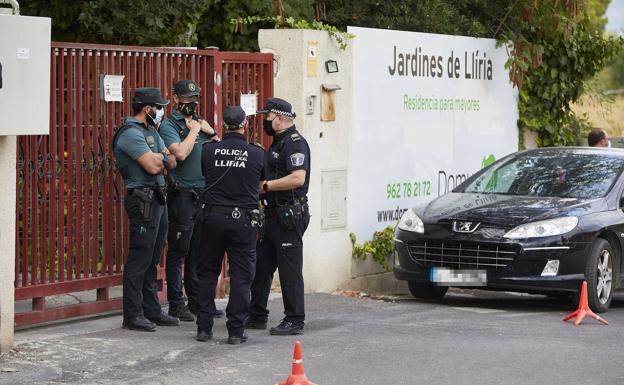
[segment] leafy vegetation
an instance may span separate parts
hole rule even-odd
[[[356,234],[350,232],[350,237],[353,249],[352,250],[352,256],[355,258],[365,260],[369,256],[387,271],[390,271],[390,267],[386,259],[388,256],[392,255],[394,248],[393,238],[394,236],[394,227],[388,225],[384,230],[375,232],[373,236],[372,240],[366,241],[362,244],[357,244]]]
[[[291,17],[284,18],[279,16],[268,17],[250,16],[245,17],[239,17],[231,20],[231,23],[235,25],[236,30],[242,30],[247,25],[251,25],[261,23],[272,23],[274,28],[306,29],[310,29],[326,31],[329,35],[335,39],[341,49],[345,50],[347,46],[347,40],[356,37],[352,34],[340,31],[334,26],[328,25],[318,21],[296,20]]]
[[[587,124],[583,117],[576,116],[571,108],[571,104],[579,100],[587,89],[587,81],[600,71],[610,58],[614,58],[621,49],[623,42],[621,38],[605,36],[584,10],[582,1],[569,1],[544,0],[537,2],[517,1],[515,12],[519,12],[523,15],[521,19],[511,21],[498,37],[501,43],[513,42],[512,55],[507,65],[511,72],[512,81],[519,87],[519,128],[538,132],[538,146],[556,146],[575,145],[578,139],[587,129]]]

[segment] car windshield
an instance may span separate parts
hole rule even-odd
[[[466,185],[462,192],[473,193],[490,193],[528,196],[561,197],[588,199],[601,197],[605,196],[621,171],[624,164],[624,160],[607,154],[562,152],[533,152],[520,154],[509,161],[492,167]]]

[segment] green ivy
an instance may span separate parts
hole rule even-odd
[[[372,240],[366,241],[362,244],[357,244],[356,234],[352,233],[349,234],[352,245],[352,256],[357,259],[366,260],[369,255],[381,266],[387,271],[390,271],[390,267],[385,257],[392,255],[394,251],[394,244],[393,240],[394,234],[394,227],[388,225],[384,230],[375,232],[373,236]]]
[[[624,40],[620,37],[604,36],[583,10],[579,1],[559,2],[554,0],[530,1],[518,1],[516,12],[523,12],[525,18],[514,25],[510,25],[499,35],[499,43],[513,42],[510,58],[505,66],[510,70],[512,80],[519,90],[519,119],[518,124],[521,140],[526,129],[536,132],[538,136],[538,146],[562,146],[575,145],[580,137],[588,131],[588,122],[583,118],[574,114],[570,107],[587,91],[587,81],[602,69],[608,60],[616,55],[622,47]]]
[[[320,21],[310,21],[302,19],[298,20],[292,17],[287,17],[283,18],[279,16],[247,16],[243,17],[238,17],[230,20],[231,24],[235,24],[235,30],[240,31],[245,25],[262,24],[271,23],[275,29],[285,28],[296,29],[309,29],[325,31],[333,38],[335,39],[341,49],[345,50],[347,46],[347,41],[354,38],[355,35],[341,31],[334,26],[326,24]]]

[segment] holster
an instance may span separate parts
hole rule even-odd
[[[147,222],[151,222],[152,218],[152,206],[154,199],[154,190],[145,188],[146,189],[134,189],[131,195],[137,198],[138,208],[142,217],[143,221]]]
[[[165,188],[158,188],[155,190],[153,190],[157,199],[161,206],[162,205],[166,205],[167,199],[167,193]]]
[[[296,201],[293,204],[289,205],[280,206],[277,210],[277,215],[281,228],[285,231],[291,231],[297,229],[298,224],[302,221],[303,217],[303,207],[300,202]]]

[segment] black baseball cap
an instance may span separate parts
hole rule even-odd
[[[179,95],[177,96],[185,97],[200,96],[200,88],[195,82],[191,80],[185,79],[186,80],[181,80],[175,83],[174,88],[174,94]]]
[[[292,111],[292,105],[287,101],[283,99],[277,98],[268,98],[266,105],[262,110],[258,110],[257,113],[267,113],[272,112],[277,114],[286,116],[294,118],[296,117],[296,113]]]
[[[158,88],[148,87],[136,88],[133,100],[134,104],[135,103],[147,105],[157,105],[164,106],[169,104],[169,101],[161,96],[160,90]]]
[[[229,128],[241,128],[244,123],[246,119],[246,115],[243,109],[239,106],[229,106],[224,109],[223,116],[223,124]]]

